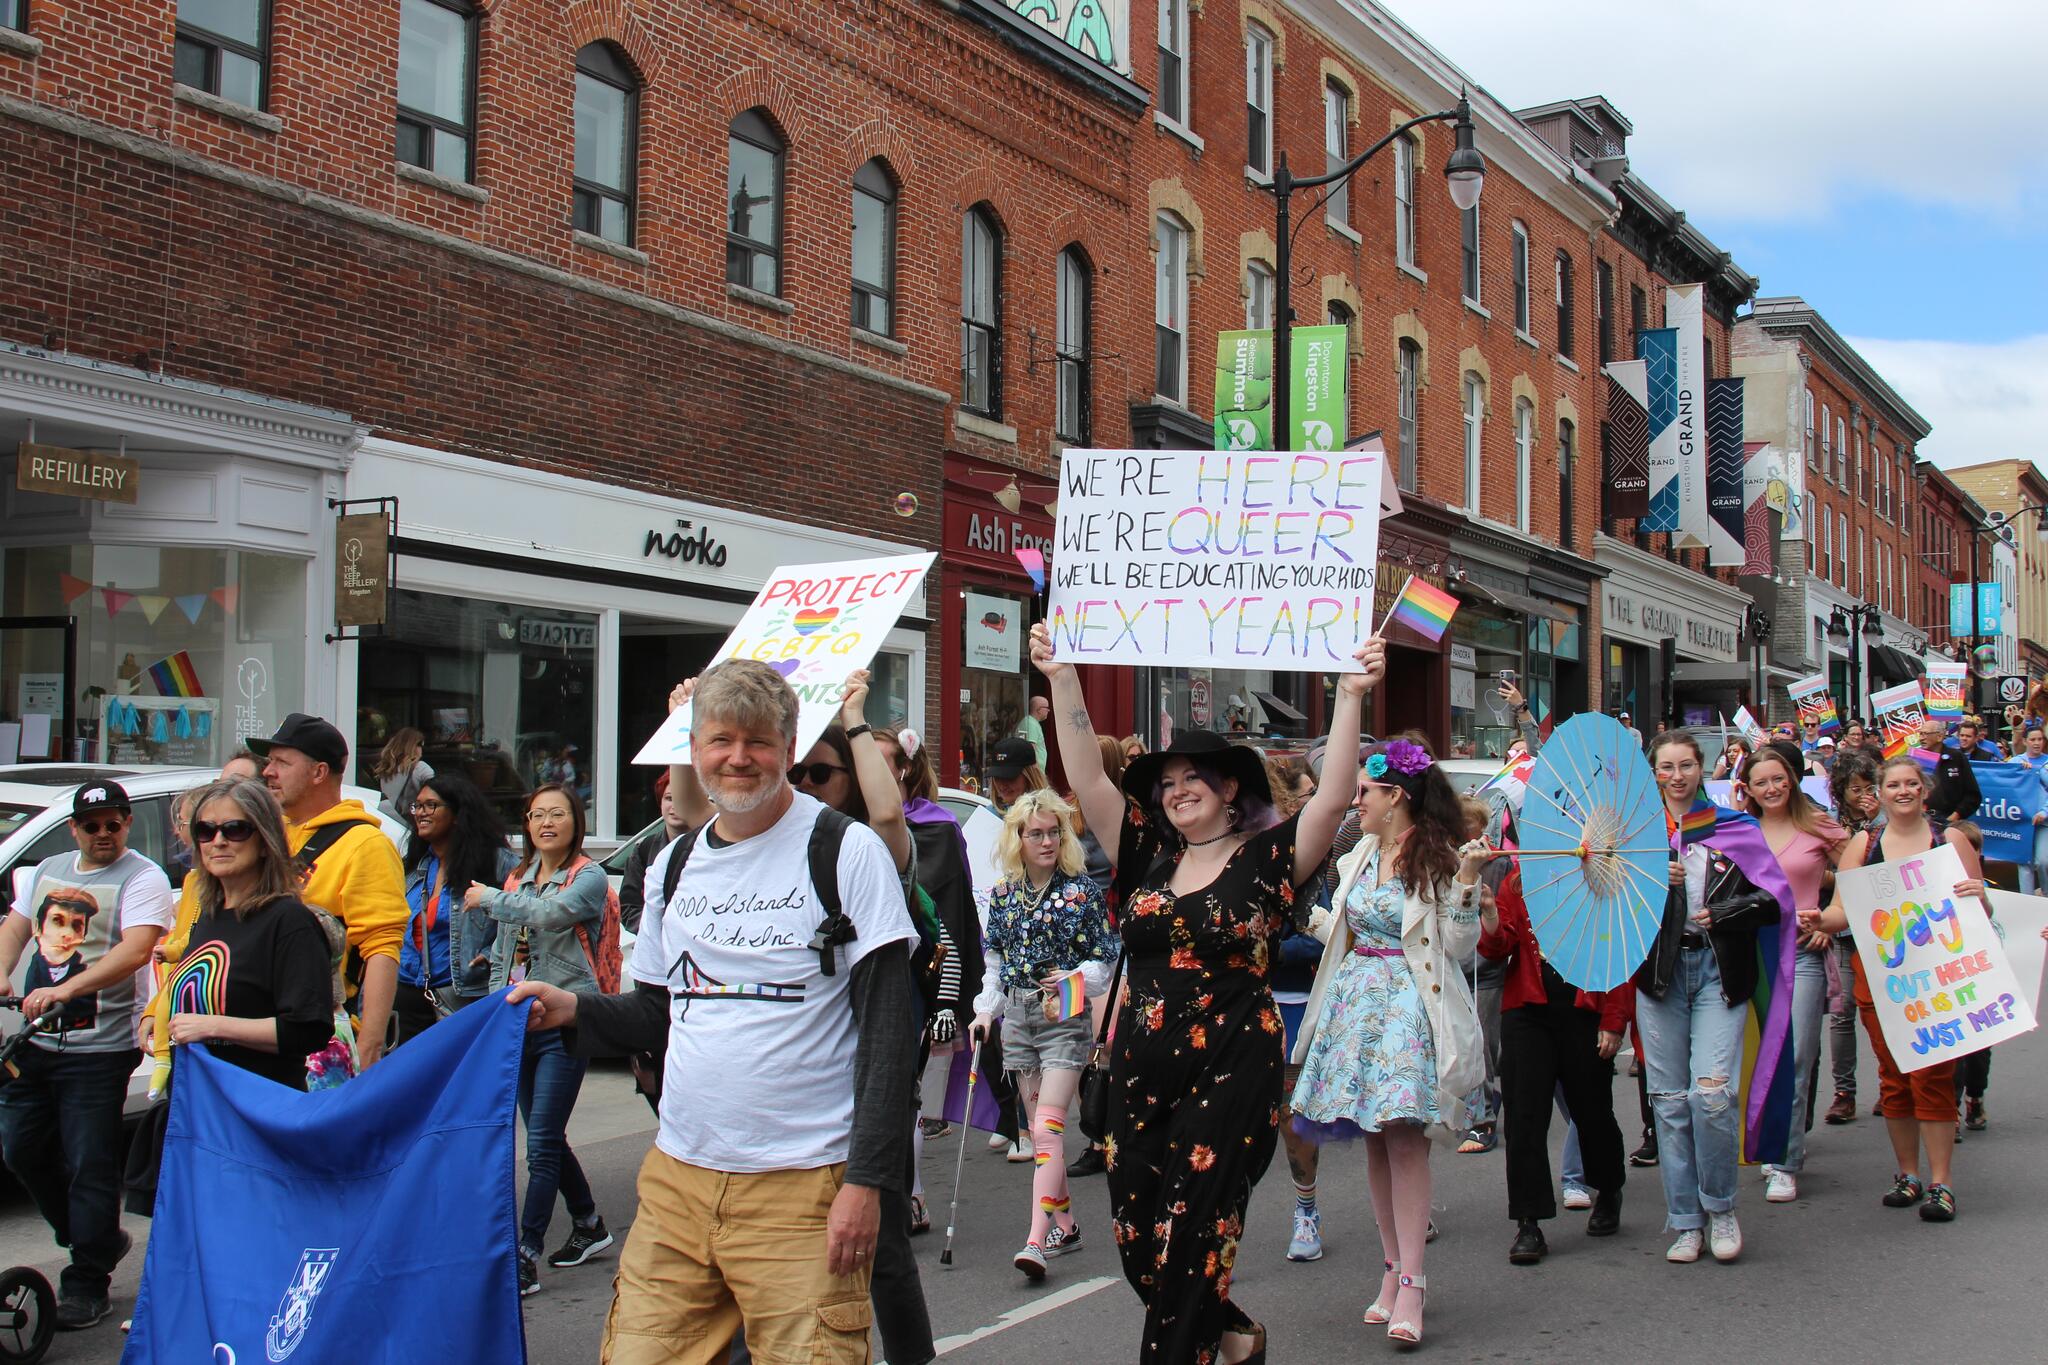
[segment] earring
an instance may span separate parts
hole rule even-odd
[[[1227,821],[1232,829],[1237,829],[1240,817],[1238,808],[1232,803],[1227,803],[1225,808]]]

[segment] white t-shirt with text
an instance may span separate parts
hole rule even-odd
[[[853,1112],[853,1073],[857,1036],[850,998],[851,969],[866,953],[916,936],[892,859],[879,835],[858,824],[847,831],[837,860],[842,907],[856,928],[856,940],[838,950],[835,975],[823,975],[819,954],[808,946],[825,915],[809,875],[809,839],[822,804],[796,792],[789,809],[770,831],[737,843],[718,845],[708,829],[699,834],[672,901],[664,906],[661,894],[669,860],[683,841],[672,841],[648,869],[646,908],[628,971],[634,980],[669,990],[671,1021],[656,1145],[669,1156],[692,1165],[732,1174],[815,1168],[847,1160]]]

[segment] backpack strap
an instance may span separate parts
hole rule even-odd
[[[808,947],[819,953],[822,973],[828,977],[836,974],[836,949],[856,939],[855,925],[843,910],[838,874],[839,857],[847,832],[855,823],[850,817],[829,807],[821,809],[812,828],[808,844],[808,858],[810,877],[825,913]]]
[[[359,826],[375,823],[367,819],[352,819],[318,827],[312,832],[297,855],[297,859],[306,870],[310,871],[319,858],[332,848],[344,837]]]
[[[674,849],[670,856],[664,872],[662,909],[664,913],[675,895],[685,866],[704,827],[684,832],[673,841]]]

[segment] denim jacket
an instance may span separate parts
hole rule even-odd
[[[582,925],[594,940],[603,922],[609,886],[603,867],[588,858],[572,878],[559,873],[541,884],[538,858],[520,877],[515,890],[486,891],[482,899],[485,910],[500,927],[493,950],[489,990],[494,992],[508,985],[521,930],[525,931],[528,948],[527,977],[575,992],[595,992],[597,984],[575,927]]]
[[[451,988],[455,994],[466,999],[480,999],[490,991],[490,957],[499,927],[486,908],[471,910],[463,906],[462,893],[468,888],[451,886],[445,889],[442,909],[448,927]],[[423,903],[432,888],[425,885],[428,862],[425,858],[407,875],[407,901]],[[501,886],[517,865],[518,857],[507,847],[498,852],[493,881]],[[406,929],[408,943],[413,940],[417,914]],[[487,960],[471,969],[468,965],[481,956]]]

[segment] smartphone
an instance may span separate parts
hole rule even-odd
[[[1514,670],[1501,670],[1497,675],[1500,685],[1504,688],[1514,687],[1518,686],[1518,673]]]

